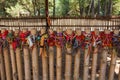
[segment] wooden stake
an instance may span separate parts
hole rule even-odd
[[[114,75],[115,67],[116,63],[117,53],[115,49],[113,49],[113,51],[111,55],[110,70],[109,75],[109,76],[108,80],[114,80]]]
[[[0,70],[1,80],[6,80],[5,71],[4,59],[3,54],[2,48],[0,48]]]
[[[42,55],[42,76],[43,76],[42,80],[48,80],[48,60],[47,60],[47,52],[46,52],[46,47],[45,47],[45,38],[46,38],[45,30],[46,31],[45,28],[43,28],[41,29],[41,35],[43,35],[41,38],[41,40],[40,40],[40,46],[42,46],[40,47],[40,53],[39,54],[40,54],[40,57]],[[44,34],[44,35],[43,35]]]
[[[16,60],[14,51],[12,45],[10,43],[10,54],[12,66],[12,74],[13,80],[17,80],[17,71]]]
[[[43,79],[41,80],[48,80],[48,64],[47,57],[44,55],[42,55],[42,69]],[[46,50],[44,48],[44,54],[46,54]]]
[[[39,80],[39,70],[38,59],[37,46],[35,45],[32,51],[32,63],[33,75],[33,80]]]
[[[65,56],[65,61],[66,59],[65,64],[65,80],[71,80],[71,78],[72,74],[71,76],[72,72],[71,74],[72,70],[71,72],[72,66],[72,56],[71,57],[72,54],[72,46],[70,44],[71,47],[67,47],[66,45],[66,52],[67,52]],[[68,35],[72,35],[73,33],[72,34],[72,29],[67,29],[66,32]],[[68,53],[71,54],[71,55],[68,55]],[[65,36],[66,36],[66,35],[65,34]]]
[[[13,72],[11,72],[10,59],[9,53],[7,47],[3,48],[4,57],[5,65],[6,76],[6,80],[12,80],[12,76],[11,73]]]
[[[28,48],[28,46],[24,46],[23,50],[24,54],[24,63],[25,75],[25,80],[31,80],[31,68],[30,65],[31,67],[30,62],[30,54]]]
[[[80,49],[78,49],[76,54],[75,57],[74,64],[75,62],[74,67],[74,80],[79,80],[79,76],[80,64]]]
[[[96,74],[97,62],[98,50],[97,46],[96,48],[95,46],[94,51],[92,57],[93,58],[92,61],[92,68],[91,72],[92,70],[91,75],[91,80],[96,80]],[[97,52],[97,53],[96,54],[96,52]]]
[[[15,50],[16,54],[16,58],[17,68],[18,76],[18,80],[24,80],[23,74],[23,70],[22,57],[22,53],[20,52],[20,48],[16,48],[16,52]]]
[[[71,73],[72,63],[72,56],[67,54],[66,53],[66,57],[65,60],[66,58],[65,65],[65,80],[71,80],[71,75],[72,77]]]
[[[49,75],[50,79],[50,80],[54,80],[54,47],[49,46],[49,73],[50,77]]]
[[[62,49],[58,47],[57,48],[57,53],[56,57],[57,61],[56,59],[57,62],[56,67],[56,80],[62,80]]]
[[[84,58],[84,69],[83,76],[83,80],[88,80],[88,78],[89,74],[88,76],[89,70],[89,59],[90,55],[88,55],[88,53],[89,49],[87,49],[89,48],[85,49]]]
[[[102,53],[101,54],[102,59],[101,57],[100,69],[100,73],[99,80],[106,80],[106,75],[105,77],[106,73],[106,69],[107,61],[107,56],[108,52],[109,51],[105,50],[105,47]]]

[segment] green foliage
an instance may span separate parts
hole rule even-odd
[[[92,14],[97,15],[109,15],[109,14],[114,15],[120,15],[120,0],[111,0],[112,1],[112,3],[109,2],[111,1],[109,0],[49,0],[49,15],[52,16],[88,16]],[[9,16],[14,17],[19,17],[20,15],[20,13],[25,12],[29,13],[29,16],[45,16],[45,0],[0,0],[0,17],[5,17]],[[110,7],[110,3],[111,4],[112,4],[112,7]],[[112,10],[112,14],[110,12],[110,10]]]

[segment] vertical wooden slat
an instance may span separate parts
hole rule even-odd
[[[43,76],[42,80],[48,80],[48,64],[47,57],[43,55],[42,56],[42,76]],[[44,54],[46,54],[45,52]]]
[[[65,62],[65,80],[71,80],[71,75],[72,77],[71,73],[72,63],[72,56],[67,54],[65,56],[66,61]]]
[[[9,52],[7,47],[5,47],[4,49],[3,47],[4,56],[5,66],[6,76],[6,80],[12,80],[11,69],[10,63],[10,59]]]
[[[89,70],[89,59],[90,55],[88,54],[89,50],[88,47],[86,50],[85,48],[84,59],[84,69],[83,76],[83,80],[88,80],[88,78],[89,74],[88,76]]]
[[[49,78],[50,80],[54,80],[54,47],[50,46],[49,49]]]
[[[18,80],[24,80],[23,74],[23,70],[22,57],[22,53],[20,52],[20,48],[16,48],[16,52],[15,50],[16,54],[16,60],[17,68],[18,76]]]
[[[39,68],[38,59],[37,46],[35,45],[32,51],[32,63],[33,75],[33,80],[39,80]]]
[[[65,57],[65,80],[71,80],[72,75],[71,71],[72,67],[72,56],[68,54],[66,54]],[[69,51],[71,54],[71,48],[68,48],[67,51]]]
[[[92,57],[92,69],[91,76],[91,80],[96,80],[96,74],[97,62],[98,50],[97,46],[96,48],[95,46],[94,51]],[[96,52],[97,49],[97,54]]]
[[[28,46],[24,46],[23,48],[24,56],[24,67],[25,71],[24,69],[25,73],[25,80],[31,80],[31,69],[30,65],[31,67],[30,62],[30,55],[29,51]]]
[[[0,70],[1,80],[6,80],[5,71],[4,59],[3,54],[2,48],[0,46]]]
[[[58,47],[57,47],[56,51],[57,49],[56,60],[57,58],[56,62],[57,60],[56,67],[56,80],[62,80],[62,49]]]
[[[76,53],[74,62],[75,63],[74,66],[74,80],[79,80],[79,76],[80,64],[80,49],[77,50],[77,55]]]
[[[113,49],[111,56],[110,69],[109,76],[108,80],[114,80],[115,67],[116,63],[117,53],[115,49]]]
[[[102,53],[101,52],[101,56],[100,69],[99,80],[106,80],[106,70],[107,60],[107,56],[108,52],[105,47]]]
[[[12,45],[10,43],[10,54],[12,66],[12,74],[13,80],[17,80],[17,71],[16,60],[14,51]]]

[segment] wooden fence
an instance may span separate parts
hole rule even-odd
[[[120,80],[120,73],[116,74],[115,72],[115,68],[117,57],[116,52],[113,48],[109,53],[107,50],[103,50],[98,53],[93,54],[91,54],[95,52],[90,52],[92,53],[88,55],[88,49],[82,50],[77,50],[76,54],[73,56],[66,54],[65,49],[63,49],[56,47],[50,47],[48,52],[46,53],[48,54],[46,58],[44,55],[39,56],[39,47],[35,46],[31,51],[28,46],[24,46],[21,51],[20,47],[19,49],[18,47],[15,52],[9,43],[9,46],[4,48],[0,48],[0,79],[3,80],[65,80],[63,79],[68,80]],[[65,18],[67,19],[59,18],[54,18],[56,19],[51,19],[52,25],[52,27],[64,27],[65,29],[68,27],[94,27],[98,27],[101,29],[108,28],[112,29],[119,28],[120,24],[120,20],[119,18],[115,19],[107,19],[103,20],[99,19],[74,19],[76,18],[71,19]],[[39,29],[40,29],[40,27],[46,27],[45,18],[40,18],[42,19],[36,18],[14,18],[10,19],[2,18],[4,19],[0,19],[0,23],[1,27],[11,28],[12,29],[17,27],[20,29],[24,27],[35,27]],[[111,61],[108,61],[108,53],[110,56]]]
[[[54,18],[51,18],[51,25],[52,23],[51,27],[65,27],[63,28],[72,27],[82,27],[80,28],[84,29],[84,27],[99,27],[101,29],[108,28],[112,29],[113,27],[113,29],[117,27],[120,27],[120,17],[104,17],[88,18],[90,17],[85,18],[81,17],[83,18],[75,17],[72,18],[66,17],[67,18],[63,17],[58,17]],[[39,29],[40,29],[39,27],[45,27],[46,25],[46,21],[45,17],[41,17],[35,18],[36,17],[32,18],[0,18],[0,26],[3,27],[13,28],[14,27],[20,28],[27,27],[37,27]]]

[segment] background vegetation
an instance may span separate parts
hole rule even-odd
[[[49,15],[52,16],[89,16],[102,15],[100,16],[107,15],[120,15],[120,0],[49,0]],[[20,17],[21,14],[26,14],[30,16],[45,16],[45,0],[0,0],[0,17]]]

